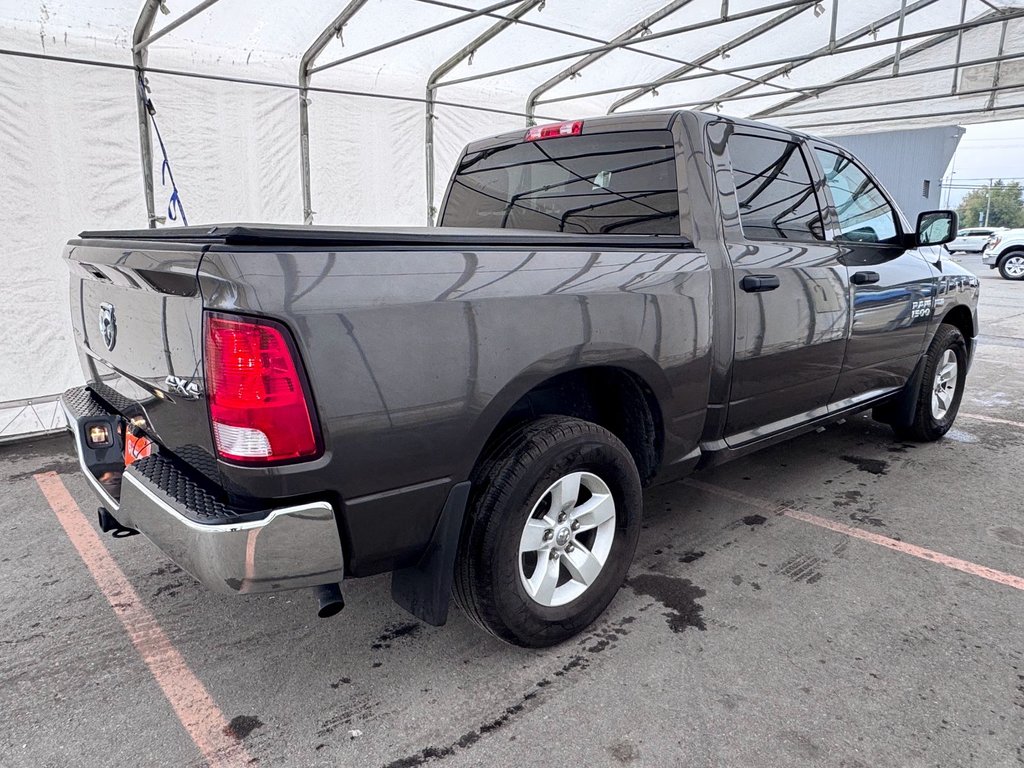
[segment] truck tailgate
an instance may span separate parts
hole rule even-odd
[[[135,242],[91,240],[86,244],[68,244],[65,254],[69,264],[72,317],[76,342],[88,388],[159,446],[213,479],[217,471],[203,390],[202,348],[203,304],[197,279],[198,266],[207,245],[168,241]]]

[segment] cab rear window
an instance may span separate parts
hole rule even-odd
[[[668,129],[583,135],[527,142],[468,154],[463,158],[453,180],[440,224],[451,227],[509,228],[589,234],[625,234],[680,235],[679,200],[672,133]]]

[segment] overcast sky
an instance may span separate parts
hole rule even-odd
[[[964,185],[985,185],[991,177],[1008,181],[1016,180],[1024,182],[1024,119],[966,126],[966,133],[960,143],[950,167],[947,172],[945,181],[958,187]],[[953,188],[949,190],[949,207],[955,207],[970,190]]]

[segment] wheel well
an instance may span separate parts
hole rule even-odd
[[[1020,246],[1011,246],[999,254],[998,261],[1001,262],[1005,258],[1013,254],[1018,253],[1024,253],[1024,247]]]
[[[942,323],[951,325],[957,328],[963,335],[967,339],[973,338],[975,334],[972,314],[968,307],[960,305],[951,309],[943,318]]]
[[[661,461],[664,430],[661,411],[654,393],[641,377],[623,368],[596,366],[572,371],[555,376],[541,383],[522,396],[509,410],[494,430],[484,452],[486,456],[496,439],[516,425],[546,415],[570,416],[597,423],[610,431],[623,442],[633,457],[642,482],[646,484],[652,479]]]

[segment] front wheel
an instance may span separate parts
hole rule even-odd
[[[924,442],[938,440],[949,431],[957,415],[964,390],[968,361],[966,341],[960,331],[952,325],[943,324],[939,328],[928,349],[913,419],[909,425],[895,427],[896,434],[903,439]]]
[[[1002,277],[1006,279],[1015,281],[1024,279],[1024,251],[1015,251],[1000,260],[998,268]]]
[[[455,577],[455,599],[471,619],[499,638],[519,646],[542,647],[557,644],[584,630],[605,610],[624,580],[639,538],[642,501],[640,480],[632,456],[619,439],[599,425],[573,418],[553,416],[523,426],[506,435],[474,474],[473,492],[461,541]]]

